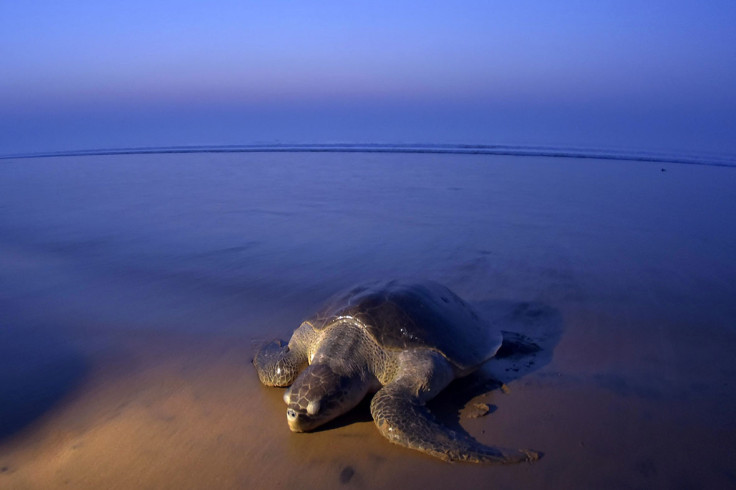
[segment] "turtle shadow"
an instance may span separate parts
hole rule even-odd
[[[470,437],[461,424],[461,411],[471,400],[495,391],[503,391],[507,389],[506,385],[544,367],[551,362],[555,348],[563,334],[563,323],[561,313],[554,308],[538,302],[487,301],[480,303],[472,305],[503,331],[503,343],[495,357],[487,362],[479,369],[470,375],[454,381],[427,405],[434,416],[443,424],[455,431]],[[315,432],[336,429],[355,423],[372,422],[370,407],[371,395],[364,398],[358,406],[315,430]],[[488,404],[487,414],[494,412],[496,407]],[[468,416],[482,416],[486,413],[473,413]]]
[[[357,423],[362,423],[373,422],[373,419],[370,410],[372,395],[369,395],[364,398],[355,408],[339,416],[325,424],[313,430],[312,432],[319,432],[337,429]]]
[[[561,313],[553,307],[537,302],[487,301],[473,304],[476,309],[488,317],[503,333],[503,343],[496,355],[479,369],[467,377],[455,380],[434,399],[428,402],[428,407],[440,422],[457,432],[468,435],[461,423],[462,418],[481,417],[494,412],[498,408],[485,400],[480,401],[479,407],[469,406],[470,402],[476,398],[496,392],[507,394],[509,389],[507,385],[543,368],[551,362],[556,347],[562,337],[564,325]]]
[[[79,387],[86,376],[89,368],[87,362],[78,350],[72,346],[61,330],[55,327],[18,324],[9,324],[2,322],[0,326],[0,442],[12,437],[28,427],[59,405],[66,396]]]

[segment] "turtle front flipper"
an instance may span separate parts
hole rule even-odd
[[[260,347],[252,361],[256,369],[260,380],[265,386],[289,387],[295,380],[299,374],[309,363],[309,350],[317,335],[309,322],[305,322],[295,330],[288,344],[278,339],[267,343]]]
[[[297,350],[293,350],[281,340],[274,340],[260,347],[253,360],[254,365],[258,374],[260,380],[264,385],[269,386],[285,387],[291,385],[307,364],[307,355]]]
[[[535,461],[540,457],[538,452],[485,446],[467,435],[458,433],[439,423],[424,405],[425,401],[431,398],[449,382],[447,375],[443,376],[442,372],[451,369],[443,358],[444,366],[439,365],[435,355],[433,360],[427,359],[423,366],[414,364],[408,372],[403,373],[395,380],[389,383],[376,393],[371,403],[371,414],[381,434],[393,443],[423,452],[446,461],[456,461],[493,464],[506,464]],[[427,363],[431,364],[429,371],[427,367]]]

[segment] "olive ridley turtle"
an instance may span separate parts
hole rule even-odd
[[[381,434],[392,442],[445,460],[484,463],[514,463],[539,459],[539,453],[529,450],[499,448],[483,445],[468,435],[459,433],[441,424],[424,405],[453,380],[470,374],[495,355],[502,343],[502,333],[483,319],[466,303],[446,287],[435,283],[407,284],[393,281],[360,286],[335,297],[326,307],[295,330],[288,344],[278,340],[266,344],[258,350],[253,361],[261,382],[268,386],[290,386],[284,394],[288,425],[293,432],[309,431],[352,409],[369,393],[375,393],[370,404],[371,414]]]

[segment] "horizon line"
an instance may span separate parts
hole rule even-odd
[[[668,163],[726,167],[736,167],[736,156],[726,155],[683,156],[685,152],[669,153],[655,151],[617,150],[613,149],[524,145],[443,144],[388,144],[378,143],[358,144],[343,143],[321,144],[276,144],[217,145],[165,146],[88,149],[9,154],[0,155],[0,160],[45,158],[79,156],[99,156],[153,154],[227,153],[287,152],[356,153],[381,153],[454,154],[545,157],[632,161],[656,163]]]

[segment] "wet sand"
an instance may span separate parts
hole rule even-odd
[[[178,201],[181,181],[162,185],[160,196],[147,197],[143,191],[154,176],[130,169],[131,156],[90,160],[54,159],[3,165],[0,277],[0,488],[268,488],[401,486],[407,488],[723,488],[736,486],[736,393],[734,389],[736,334],[736,202],[736,169],[537,158],[403,156],[354,156],[362,166],[344,168],[338,155],[239,156],[225,154],[209,161],[223,172],[223,181],[187,184],[194,203]],[[543,348],[537,355],[489,362],[479,374],[452,385],[430,408],[444,421],[488,444],[537,449],[545,454],[537,463],[504,467],[447,464],[388,443],[376,432],[365,405],[326,429],[310,434],[289,433],[280,390],[261,387],[249,362],[255,345],[272,336],[285,337],[331,293],[354,282],[386,275],[387,271],[410,277],[424,276],[446,283],[504,329],[528,335]],[[342,179],[344,195],[306,199],[281,181],[247,204],[221,198],[234,171],[261,158],[287,173],[313,167],[311,191],[322,197]],[[145,163],[175,162],[189,180],[201,156],[168,155]],[[229,235],[233,222],[211,220],[258,206],[258,213],[242,214],[243,236]],[[334,222],[358,237],[337,243],[326,234]],[[121,177],[139,196],[113,204]],[[470,418],[474,403],[487,403],[490,414]],[[360,191],[371,194],[373,205],[348,199]],[[91,179],[60,178],[65,166]],[[187,215],[187,208],[212,207],[210,215]],[[250,175],[260,185],[273,182],[270,175]],[[47,183],[39,169],[59,173]],[[59,203],[48,197],[49,189],[59,189]],[[112,214],[122,220],[109,224],[104,218]],[[97,217],[91,201],[104,208]],[[288,245],[281,239],[296,231]]]

